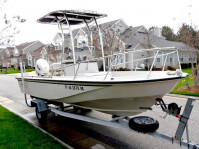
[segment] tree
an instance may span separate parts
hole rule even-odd
[[[189,54],[190,58],[191,56],[191,61],[192,71],[194,79],[194,86],[199,86],[199,73],[197,73],[197,68],[199,68],[199,67],[195,68],[193,63],[194,57],[194,56],[196,53],[195,49],[199,49],[199,31],[198,31],[191,26],[186,24],[182,24],[182,25],[178,32],[177,36],[178,40],[186,44],[187,46],[187,47]]]
[[[173,33],[173,29],[172,29],[168,26],[163,26],[162,29],[162,36],[166,37],[166,40],[173,41],[177,40],[176,39],[176,36],[174,32]]]
[[[45,47],[47,53],[45,54],[46,58],[46,59],[50,64],[55,63],[57,63],[61,61],[61,56],[62,50],[56,50],[54,45],[53,44],[49,44],[45,46]]]
[[[122,40],[118,38],[121,33],[120,27],[122,27],[123,26],[116,25],[111,27],[111,26],[104,30],[102,30],[103,46],[104,51],[105,55],[112,55],[116,54],[116,55],[110,58],[108,58],[108,70],[111,66],[112,65],[117,65],[118,62],[121,57],[125,55],[119,54],[117,56],[117,53],[121,53],[125,51],[125,46],[123,44]],[[98,54],[95,56],[101,56],[100,38],[99,38],[98,34],[95,33],[93,37],[93,44],[96,48],[96,51],[94,51]],[[126,38],[128,37],[124,37],[123,42]]]
[[[10,17],[7,16],[6,12],[4,12],[3,8],[6,2],[6,0],[0,0],[0,45],[10,46],[14,46],[15,44],[15,35],[19,33],[21,31],[16,27],[17,23],[24,23],[26,20],[20,17],[19,15]]]

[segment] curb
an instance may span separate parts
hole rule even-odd
[[[57,141],[66,147],[70,149],[74,149],[74,148],[67,144],[62,141],[49,133],[41,128],[35,125],[26,119],[17,112],[13,110],[12,110],[8,107],[7,106],[2,104],[1,102],[0,105],[7,109],[8,110],[21,118],[30,124],[34,127],[38,129],[44,133],[55,139]]]
[[[176,97],[181,98],[185,98],[185,99],[189,98],[193,98],[197,100],[199,100],[199,97],[195,96],[186,95],[172,94],[168,93],[170,94],[166,94],[165,96]]]

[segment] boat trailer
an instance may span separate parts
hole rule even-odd
[[[143,133],[143,132],[138,131],[134,130],[130,127],[129,120],[130,122],[131,118],[124,116],[125,117],[120,117],[114,116],[112,120],[111,121],[107,121],[94,118],[69,112],[65,112],[63,108],[72,107],[70,106],[64,107],[62,103],[55,102],[41,99],[39,99],[32,97],[34,98],[31,102],[31,107],[35,107],[36,115],[38,119],[38,120],[42,121],[46,120],[47,116],[47,111],[49,111],[61,116],[74,119],[92,123],[96,124],[110,127],[117,128],[129,131]],[[194,143],[189,140],[188,123],[189,118],[193,107],[193,104],[195,100],[194,98],[188,98],[187,102],[182,115],[179,115],[178,108],[174,108],[170,109],[166,106],[162,99],[157,99],[157,101],[161,107],[163,111],[178,118],[179,120],[179,124],[174,137],[169,136],[156,131],[154,132],[144,132],[144,135],[145,134],[165,140],[170,142],[173,144],[177,144],[183,147],[190,149],[199,149],[199,144]],[[185,130],[186,128],[186,132],[187,140],[182,139],[182,136]],[[51,105],[56,105],[56,107],[48,106],[48,104]]]

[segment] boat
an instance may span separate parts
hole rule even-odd
[[[166,94],[172,91],[179,81],[187,76],[187,73],[183,73],[181,68],[178,54],[178,50],[174,47],[157,48],[140,50],[118,53],[111,55],[105,55],[104,53],[102,35],[100,28],[96,20],[107,16],[107,15],[89,11],[62,10],[54,11],[37,20],[39,23],[52,24],[57,24],[62,32],[63,42],[64,40],[64,34],[63,32],[65,25],[70,33],[71,43],[71,47],[73,55],[73,64],[69,63],[64,57],[64,45],[63,50],[62,59],[60,64],[55,65],[52,75],[49,75],[49,66],[45,60],[38,60],[35,69],[39,76],[24,76],[15,78],[18,80],[19,86],[22,92],[29,95],[33,98],[39,99],[45,101],[52,101],[60,103],[64,103],[81,108],[94,110],[113,115],[120,116],[132,116],[144,112],[156,103],[156,99],[162,98]],[[88,25],[94,21],[97,31],[95,30],[99,35],[102,57],[97,57],[92,59],[79,62],[75,59],[75,49],[71,27],[73,25],[77,25],[85,23],[89,31],[92,32],[92,30]],[[124,55],[133,52],[143,52],[145,51],[152,51],[156,54],[152,57],[148,57],[153,60],[153,62],[149,70],[145,71],[139,71],[136,69],[133,71],[120,71],[117,69],[117,64],[112,64],[106,70],[106,59],[110,59],[119,55]],[[162,71],[152,71],[160,50],[168,49],[169,52],[164,55],[167,56],[170,54],[176,54],[179,64],[179,68],[175,71],[164,71],[164,66]],[[98,61],[102,61],[103,70],[99,72],[98,65]],[[144,58],[129,62],[123,62],[126,63],[134,63],[144,60],[148,58]],[[60,75],[56,75],[56,70],[60,70]]]

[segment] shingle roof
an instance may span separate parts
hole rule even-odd
[[[100,24],[99,25],[99,26],[102,31],[110,27],[119,21],[121,19],[116,19],[118,20],[115,20],[108,22]],[[84,28],[80,28],[75,29],[72,31],[73,35],[73,37],[75,37],[79,31],[81,29],[86,33],[88,34],[88,31],[86,27],[82,27]],[[69,34],[64,34],[64,38],[66,39],[70,38],[70,34],[68,33]],[[58,33],[59,36],[62,37],[61,33]],[[97,27],[92,27],[92,29],[95,29]]]
[[[182,42],[177,42],[165,40],[166,39],[156,38],[158,39],[154,41],[153,45],[155,45],[157,47],[174,47],[179,49],[180,50],[189,50],[189,49],[193,50],[198,51],[198,50],[189,46]]]
[[[41,54],[41,50],[42,51],[44,46],[41,47],[35,51],[31,52],[29,52],[31,56],[35,57],[36,58],[40,58]]]
[[[147,35],[144,33],[139,33],[138,30],[144,26],[138,26],[136,27],[130,27],[126,29],[123,33],[119,35],[119,38],[125,43],[126,47],[130,47],[132,48],[136,47],[139,43],[144,43],[142,42],[146,43],[147,41]]]
[[[131,49],[135,48],[138,44],[149,44],[153,46],[161,48],[162,47],[173,47],[177,48],[181,50],[186,50],[191,48],[193,50],[198,50],[193,48],[192,48],[187,45],[186,44],[182,42],[178,42],[170,41],[166,40],[165,38],[159,37],[153,34],[143,33],[145,32],[139,32],[139,29],[144,26],[139,26],[135,27],[131,27],[129,28],[118,37],[125,43],[126,47]]]
[[[15,47],[19,50],[22,50],[27,47],[34,43],[35,42],[37,41],[32,41],[34,42],[29,42],[23,43],[19,45],[18,45]]]

